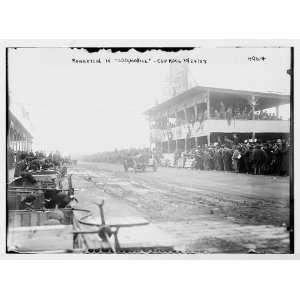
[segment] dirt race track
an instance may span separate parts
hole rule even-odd
[[[156,173],[149,169],[145,172],[136,173],[132,171],[125,173],[121,165],[94,163],[80,163],[70,171],[73,175],[74,188],[78,189],[77,196],[82,207],[91,207],[94,197],[102,197],[106,198],[105,210],[108,215],[120,217],[134,215],[143,217],[169,235],[174,239],[176,248],[188,252],[213,253],[246,253],[250,250],[254,250],[258,253],[289,253],[289,233],[286,229],[289,225],[289,177],[258,176],[214,171],[202,171],[181,169],[159,168]],[[105,192],[103,190],[103,183],[106,183]]]

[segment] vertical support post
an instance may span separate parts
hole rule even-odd
[[[17,138],[17,151],[20,151],[20,138],[18,133]]]
[[[14,151],[17,151],[17,135],[15,131],[14,136]]]
[[[188,138],[186,134],[185,139],[185,154],[187,152],[187,148]],[[186,107],[184,110],[185,123],[186,125],[188,121],[187,118],[187,114]]]
[[[187,116],[187,110],[188,109],[184,108],[184,115],[185,123],[189,122],[188,121]]]
[[[255,120],[255,109],[256,99],[255,95],[252,95],[251,98],[252,115],[252,120]],[[252,132],[252,140],[256,139],[255,138],[255,132]]]
[[[208,133],[207,137],[208,147],[210,144],[210,133]]]
[[[210,93],[208,89],[207,92],[207,118],[210,119]]]
[[[175,114],[175,120],[176,118],[175,124],[175,126],[176,127],[174,128],[177,128],[178,124],[178,113],[176,109]],[[177,154],[178,151],[178,140],[176,135],[175,137],[175,150]],[[176,133],[176,130],[177,129],[175,129],[175,131]]]
[[[196,105],[195,103],[194,108],[195,122],[197,120],[198,110],[197,104]]]
[[[170,153],[170,145],[169,130],[170,130],[169,123],[169,112],[167,112],[166,115],[166,123],[167,129],[166,127],[167,133],[167,153]]]
[[[195,120],[196,122],[197,120],[198,112],[198,108],[196,103],[194,106]],[[195,146],[197,149],[198,145],[198,141],[196,135],[195,137]]]
[[[14,146],[15,142],[14,144],[15,140],[15,136],[13,131],[12,133],[12,144],[11,145],[13,150],[15,151],[15,144]]]

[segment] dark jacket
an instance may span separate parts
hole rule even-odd
[[[264,162],[266,158],[265,152],[261,149],[254,149],[252,153],[252,161],[255,162]]]

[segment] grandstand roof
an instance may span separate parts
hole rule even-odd
[[[33,136],[31,134],[23,125],[11,111],[9,111],[9,122],[10,122],[9,126],[11,126],[12,125],[15,130],[31,139],[33,139]]]
[[[165,110],[180,103],[182,100],[190,98],[204,92],[210,92],[211,95],[215,94],[219,97],[224,97],[232,95],[238,96],[241,98],[248,98],[251,96],[255,96],[257,100],[256,108],[259,110],[290,103],[290,95],[285,95],[277,93],[271,92],[259,92],[243,90],[237,90],[221,88],[210,87],[202,86],[196,86],[161,103],[151,108],[144,113],[147,115],[153,115],[157,113]]]

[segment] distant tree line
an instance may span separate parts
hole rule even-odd
[[[122,163],[124,159],[125,159],[129,156],[139,155],[138,154],[148,155],[151,153],[150,152],[149,148],[132,148],[128,149],[122,149],[120,150],[116,149],[113,151],[106,151],[84,156],[82,159],[85,161],[92,162],[96,162],[115,163]]]

